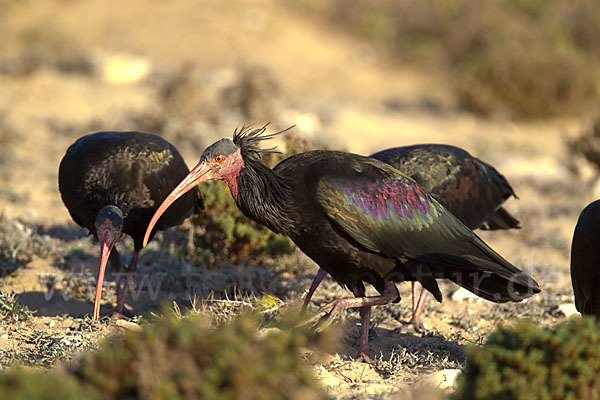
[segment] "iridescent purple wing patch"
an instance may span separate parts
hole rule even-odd
[[[431,213],[438,214],[432,208],[432,200],[424,190],[409,179],[401,178],[378,180],[373,180],[357,178],[339,178],[332,182],[336,188],[344,193],[346,203],[359,207],[366,216],[377,220],[402,219],[409,219],[413,221],[417,219],[423,219],[427,222],[431,222]]]

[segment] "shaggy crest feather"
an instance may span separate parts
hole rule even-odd
[[[260,158],[262,155],[267,154],[280,153],[275,147],[267,148],[266,149],[260,148],[260,142],[270,139],[278,135],[286,132],[295,127],[295,124],[283,130],[274,133],[264,134],[270,122],[260,128],[252,129],[252,125],[247,126],[243,125],[239,130],[236,128],[233,135],[233,141],[242,151],[246,156],[251,155]]]

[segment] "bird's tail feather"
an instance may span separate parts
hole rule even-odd
[[[517,274],[510,277],[506,277],[485,272],[480,273],[459,273],[449,279],[475,294],[487,300],[498,303],[513,301],[517,302],[525,299],[540,291],[534,280],[525,273]],[[523,280],[530,281],[529,284],[522,284]]]
[[[491,260],[469,255],[462,256],[440,253],[426,255],[423,260],[428,264],[433,275],[437,278],[445,278],[450,280],[481,297],[494,302],[520,301],[540,291],[539,285],[532,277],[505,261],[501,264]],[[416,279],[420,282],[424,279]]]
[[[412,280],[417,281],[427,290],[431,293],[438,302],[442,302],[443,297],[436,280],[436,277],[434,273],[430,268],[429,265],[418,262],[411,260],[406,261],[402,264],[411,276]]]
[[[494,212],[490,216],[480,227],[480,229],[485,230],[493,230],[516,229],[521,229],[520,222],[514,217],[504,208],[500,207]]]

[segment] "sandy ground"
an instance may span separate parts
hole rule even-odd
[[[96,343],[97,339],[120,327],[89,321],[94,276],[97,266],[97,246],[70,220],[57,189],[57,166],[68,145],[81,135],[97,130],[151,130],[153,120],[163,121],[161,134],[173,142],[192,166],[204,147],[218,137],[227,136],[242,123],[272,121],[273,129],[296,124],[296,133],[318,144],[365,154],[388,147],[427,142],[442,142],[461,146],[494,165],[507,176],[520,198],[507,202],[507,208],[523,222],[519,231],[480,233],[484,240],[508,259],[533,275],[545,292],[520,304],[497,305],[473,298],[451,300],[456,287],[444,283],[444,303],[429,302],[426,307],[427,334],[415,334],[402,323],[410,317],[409,284],[402,287],[403,302],[375,309],[371,331],[374,362],[367,364],[355,362],[358,340],[358,313],[349,311],[344,317],[345,341],[337,353],[313,361],[316,373],[334,398],[387,397],[440,370],[460,368],[464,362],[463,345],[481,342],[496,324],[526,317],[551,325],[565,318],[558,306],[572,304],[568,265],[571,235],[580,210],[597,195],[594,169],[569,156],[564,141],[579,132],[587,120],[523,123],[483,120],[457,110],[441,76],[394,64],[380,53],[332,28],[314,23],[276,0],[253,1],[250,7],[241,2],[204,2],[201,10],[193,0],[162,3],[136,0],[110,7],[103,1],[42,0],[11,4],[1,9],[10,16],[0,29],[2,56],[0,67],[0,125],[2,144],[0,207],[5,228],[17,237],[30,238],[46,250],[0,280],[1,292],[14,292],[34,314],[30,319],[0,326],[0,365],[6,366],[18,361],[48,366]],[[273,292],[287,304],[300,299],[318,268],[299,253],[279,261],[270,266],[229,265],[221,270],[210,270],[175,259],[164,248],[170,236],[186,235],[178,231],[159,236],[141,255],[141,278],[162,281],[160,292],[144,291],[129,304],[136,315],[156,308],[165,297],[186,304],[191,294],[219,296],[234,287],[243,293]],[[314,305],[348,294],[327,279],[316,294]],[[175,96],[165,97],[164,90],[183,76],[186,80]],[[126,262],[133,244],[126,240],[120,246]],[[230,102],[243,88],[250,101]],[[194,267],[192,290],[181,283]],[[108,310],[114,299],[112,292],[103,299]],[[573,175],[573,163],[579,166],[580,175]],[[108,292],[115,288],[109,277]],[[51,296],[46,288],[56,288]]]

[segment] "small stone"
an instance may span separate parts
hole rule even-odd
[[[0,335],[0,339],[4,339],[5,340],[9,338],[8,333],[2,333],[4,334]]]
[[[558,306],[558,310],[566,317],[570,317],[579,313],[576,308],[576,306],[572,303],[565,303]]]
[[[445,369],[424,377],[422,381],[435,387],[442,389],[454,389],[455,383],[457,378],[462,371],[459,369]]]
[[[50,328],[54,327],[55,323],[54,319],[53,321],[52,319],[48,324],[48,325]]]
[[[479,297],[467,290],[461,287],[462,288],[459,288],[451,294],[450,299],[453,301],[479,301],[480,299]]]
[[[139,331],[143,328],[137,324],[133,322],[128,321],[126,320],[118,319],[113,321],[113,324],[118,327],[128,330],[135,331]]]

